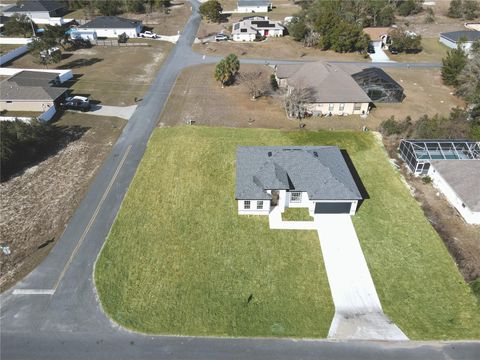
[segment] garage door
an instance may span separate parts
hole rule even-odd
[[[316,203],[314,213],[317,214],[350,214],[351,204],[350,202],[323,202],[321,203]]]

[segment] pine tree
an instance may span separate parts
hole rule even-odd
[[[442,70],[441,70],[443,82],[447,85],[451,85],[458,86],[458,77],[464,68],[467,63],[468,58],[466,54],[459,44],[458,48],[448,51],[446,57],[442,61]]]

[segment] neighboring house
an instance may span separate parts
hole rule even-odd
[[[372,42],[377,43],[381,43],[381,48],[384,49],[388,49],[388,48],[391,44],[391,38],[389,34],[393,29],[394,28],[386,27],[367,27],[363,29],[363,32],[367,34],[370,38]]]
[[[266,0],[238,0],[237,3],[237,12],[240,13],[265,13],[271,10],[272,8],[272,4],[270,1]]]
[[[23,1],[17,2],[17,4],[3,11],[4,16],[11,16],[16,13],[26,15],[36,22],[43,23],[48,23],[49,20],[54,17],[61,17],[65,13],[66,9],[65,5],[60,2],[54,1],[48,1],[39,0],[35,1]]]
[[[5,24],[10,18],[10,17],[2,15],[0,15],[0,32],[2,32]]]
[[[44,112],[59,105],[68,89],[69,88],[57,86],[60,81],[57,73],[49,72],[21,71],[0,83],[0,111],[19,111]]]
[[[399,150],[400,156],[405,162],[411,171],[416,175],[425,175],[429,172],[430,164],[434,161],[444,161],[448,160],[465,161],[469,163],[473,160],[480,160],[480,142],[464,140],[421,140],[405,139],[400,141]]]
[[[472,224],[480,224],[480,160],[468,161],[447,160],[443,161],[433,160],[428,173],[435,187],[441,191],[447,199],[458,211],[467,223]]]
[[[132,20],[114,16],[100,16],[91,21],[79,26],[77,30],[82,33],[96,33],[97,38],[98,37],[116,38],[123,33],[125,33],[132,38],[138,37],[143,27],[141,20]]]
[[[279,37],[284,35],[285,29],[279,21],[272,21],[267,18],[269,17],[260,17],[259,16],[255,17],[245,18],[241,21],[233,24],[232,31],[232,39],[235,41],[253,41],[256,39],[264,37]]]
[[[358,202],[363,199],[350,170],[339,148],[334,146],[297,147],[299,146],[288,147],[276,146],[272,147],[255,146],[251,147],[241,147],[237,148],[236,171],[236,190],[235,197],[238,202],[238,214],[247,215],[268,215],[273,208],[278,206],[282,214],[287,207],[308,208],[310,215],[319,214],[355,214]]]
[[[305,64],[277,65],[275,73],[279,87],[285,88],[289,91],[301,89],[308,93],[308,100],[306,106],[307,111],[313,115],[349,115],[354,114],[365,115],[368,113],[371,99],[353,78],[351,75],[338,66],[330,63],[320,62],[310,62]]]
[[[456,31],[452,32],[440,33],[439,41],[450,48],[457,48],[460,43],[464,41],[462,45],[463,49],[468,53],[474,41],[480,39],[480,31],[466,31]]]

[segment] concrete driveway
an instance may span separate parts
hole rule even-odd
[[[395,62],[391,60],[390,59],[386,53],[382,48],[381,45],[381,41],[373,41],[372,44],[374,46],[375,52],[374,54],[369,54],[370,58],[371,58],[372,62],[377,62],[381,63],[390,62]]]
[[[135,111],[138,105],[124,106],[113,106],[94,104],[96,105],[92,105],[91,110],[87,113],[90,115],[105,116],[109,116],[122,118],[126,120],[129,120]],[[75,112],[80,112],[73,110],[69,110]]]
[[[384,315],[377,293],[350,216],[346,215],[337,215],[315,215],[315,222],[319,238],[330,287],[335,307],[335,315],[329,331],[329,338],[341,339],[396,340],[408,340],[404,333]]]

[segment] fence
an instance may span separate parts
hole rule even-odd
[[[28,45],[24,45],[12,50],[5,54],[0,56],[0,65],[2,65],[28,52]]]
[[[92,41],[93,46],[94,45],[101,46],[116,46],[120,47],[143,46],[149,46],[149,44],[147,43],[138,43],[134,42],[128,43],[130,42],[124,43],[119,43],[118,40],[114,39],[108,39],[106,40],[100,40]]]
[[[31,42],[33,40],[30,38],[22,38],[4,37],[0,37],[0,44],[14,44],[25,45]]]

